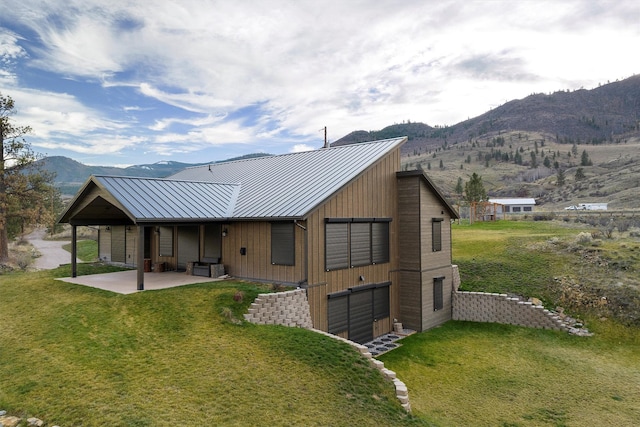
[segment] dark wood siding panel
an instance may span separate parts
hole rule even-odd
[[[350,256],[351,266],[363,266],[371,264],[371,228],[369,223],[350,223]]]
[[[421,235],[420,231],[421,223],[419,197],[420,182],[418,177],[406,177],[398,180],[398,220],[399,250],[399,268],[404,269],[416,270],[421,268],[420,250],[421,242]]]
[[[271,263],[275,265],[286,265],[290,266],[295,265],[295,226],[293,222],[279,223],[271,223]]]
[[[416,271],[401,271],[399,275],[399,280],[400,284],[399,289],[399,319],[403,324],[404,327],[420,331],[422,330],[422,317],[421,313],[422,299],[421,273]]]
[[[442,251],[442,232],[441,234],[442,226],[441,228],[442,222],[442,218],[433,218],[432,221],[432,252]]]

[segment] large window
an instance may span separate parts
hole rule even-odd
[[[390,219],[370,219],[360,218],[346,219],[333,218],[326,219],[325,230],[325,265],[327,271],[389,262],[389,225]]]
[[[390,316],[390,304],[389,295],[391,282],[384,282],[384,283],[365,285],[351,288],[347,290],[328,295],[327,307],[328,323],[328,333],[337,334],[345,331],[349,331],[350,339],[352,334],[358,335],[358,331],[363,328],[372,330],[372,325],[374,321],[381,320]]]
[[[432,218],[432,249],[434,252],[442,250],[442,229],[441,225],[443,220],[442,218]]]
[[[271,263],[274,265],[286,265],[290,266],[295,265],[295,225],[291,222],[275,222],[271,224]]]

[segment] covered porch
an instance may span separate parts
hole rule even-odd
[[[131,284],[137,280],[138,270],[127,270],[118,272],[69,277],[55,279],[61,281],[100,289],[121,294],[130,294],[143,290],[134,288]],[[225,279],[203,277],[188,275],[183,272],[165,272],[161,273],[143,273],[144,290],[157,290],[200,283],[220,281]]]

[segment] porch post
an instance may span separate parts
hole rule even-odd
[[[71,243],[72,247],[71,254],[71,262],[72,276],[73,278],[77,277],[77,261],[76,263],[77,255],[77,227],[76,225],[72,225],[72,230]]]
[[[138,225],[138,241],[136,251],[137,249],[136,259],[137,257],[137,290],[144,290],[144,237],[145,229],[144,225]]]

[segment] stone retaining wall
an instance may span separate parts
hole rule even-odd
[[[453,291],[453,319],[457,320],[509,324],[537,328],[568,331],[569,328],[561,318],[554,313],[547,310],[541,305],[536,305],[527,301],[523,301],[517,297],[510,297],[506,294]]]
[[[312,328],[312,323],[306,290],[302,289],[297,289],[292,291],[264,294],[259,294],[250,307],[244,317],[247,321],[258,324],[270,324],[294,327]]]

